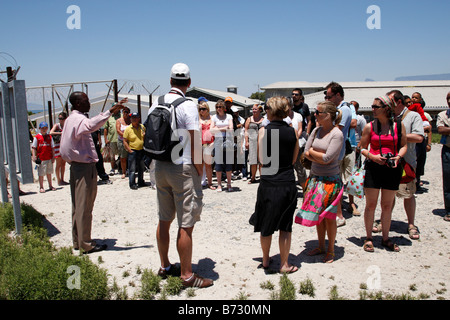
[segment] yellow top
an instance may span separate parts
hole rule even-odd
[[[144,140],[145,128],[141,123],[139,127],[140,128],[135,128],[131,123],[125,130],[123,135],[124,139],[127,139],[127,141],[131,149],[136,150],[142,150],[143,148]]]

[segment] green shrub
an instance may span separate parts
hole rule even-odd
[[[156,297],[154,296],[161,291],[160,282],[163,279],[156,274],[151,270],[145,269],[144,270],[141,277],[141,289],[139,295],[140,298],[146,300],[152,300]]]
[[[22,225],[27,227],[43,228],[43,216],[35,209],[32,206],[22,202],[21,207]],[[2,203],[0,206],[0,231],[11,231],[15,229],[14,211],[13,207],[11,203]]]
[[[183,287],[182,281],[180,277],[169,276],[167,279],[167,281],[164,287],[165,290],[168,295],[178,295],[182,291]]]
[[[11,204],[0,205],[0,299],[17,300],[47,300],[72,299],[76,300],[103,299],[109,298],[109,290],[107,284],[107,273],[91,262],[87,256],[74,256],[69,248],[57,250],[50,241],[47,235],[47,231],[42,227],[42,215],[29,205],[22,204],[21,209],[23,224],[23,230],[20,236],[10,237],[9,232],[14,229],[14,218],[13,209]]]
[[[0,237],[0,299],[19,300],[49,300],[72,299],[76,300],[107,299],[109,295],[106,271],[99,268],[89,260],[88,256],[74,256],[69,248],[64,248],[57,251],[42,239],[41,235],[35,237],[33,233],[27,230],[24,234],[27,240],[23,241],[18,237],[12,240],[4,231]],[[76,286],[78,279],[79,288]],[[42,246],[38,245],[43,242]]]
[[[295,287],[291,280],[288,277],[286,273],[285,273],[281,276],[280,281],[280,286],[279,299],[282,300],[295,300],[296,298],[296,292]]]
[[[303,295],[307,295],[311,297],[315,297],[315,288],[312,282],[308,277],[306,280],[301,282],[300,285],[299,293]]]

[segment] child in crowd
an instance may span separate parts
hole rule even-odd
[[[52,185],[53,164],[55,160],[54,155],[54,143],[52,138],[50,134],[48,134],[48,124],[45,122],[41,122],[39,126],[40,133],[39,133],[34,137],[32,145],[32,160],[37,164],[39,180],[40,189],[40,193],[46,193],[43,184],[44,176],[46,175],[50,190],[56,190]]]

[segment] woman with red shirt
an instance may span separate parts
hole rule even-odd
[[[366,173],[364,183],[364,188],[366,200],[366,205],[364,215],[365,225],[367,237],[363,247],[365,251],[370,252],[374,251],[372,235],[372,228],[374,220],[374,215],[380,193],[381,195],[382,245],[395,252],[400,251],[399,247],[389,239],[389,232],[391,221],[391,216],[396,192],[399,186],[402,173],[402,168],[399,164],[400,159],[406,154],[407,148],[405,126],[399,122],[394,122],[393,119],[395,104],[388,96],[381,96],[374,100],[372,107],[375,120],[366,125],[363,131],[361,139],[361,152],[367,159],[365,166]],[[400,132],[401,129],[401,141],[398,140]],[[366,149],[370,146],[370,150]]]

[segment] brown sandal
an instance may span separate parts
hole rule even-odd
[[[382,240],[381,244],[385,247],[391,251],[395,252],[399,252],[400,250],[399,246],[391,241],[390,239],[386,240],[387,241]]]
[[[413,227],[408,227],[408,232],[410,239],[415,240],[419,240],[420,238],[420,234],[417,227],[415,226],[411,226]]]
[[[307,253],[308,256],[314,256],[319,255],[325,253],[325,249],[323,249],[319,247],[316,248],[312,250]]]
[[[334,252],[327,252],[325,258],[323,260],[324,263],[332,263],[334,260]]]
[[[364,251],[372,253],[374,252],[373,239],[369,238],[367,238],[364,242],[364,243],[363,247]]]
[[[374,233],[378,233],[382,231],[382,226],[381,221],[375,221],[373,225],[372,232]]]

